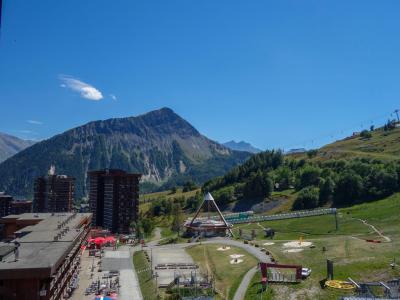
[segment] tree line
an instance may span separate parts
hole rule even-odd
[[[338,206],[345,206],[386,197],[400,190],[400,161],[387,161],[365,158],[343,159],[332,159],[325,161],[316,161],[301,159],[285,158],[281,151],[267,151],[254,156],[242,165],[233,169],[224,176],[213,179],[205,183],[202,188],[204,192],[208,191],[212,192],[217,203],[224,204],[240,199],[246,200],[269,197],[274,190],[280,190],[293,189],[297,191],[297,196],[292,209],[308,209],[323,206],[329,203]],[[315,152],[307,156],[316,156]]]

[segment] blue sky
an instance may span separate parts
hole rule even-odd
[[[213,0],[191,1],[101,1],[5,0],[0,40],[0,131],[26,138],[42,139],[93,120],[135,115],[166,106],[173,109],[208,137],[221,142],[232,140],[245,140],[262,149],[271,148],[315,147],[370,125],[383,123],[394,109],[400,108],[400,34],[399,1],[217,1]]]

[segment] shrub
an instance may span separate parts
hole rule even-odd
[[[365,139],[367,138],[371,138],[372,136],[371,132],[367,130],[363,130],[360,134],[360,137]]]
[[[306,209],[311,209],[317,207],[319,203],[319,189],[315,187],[306,187],[300,191],[293,205],[293,209],[297,210]]]

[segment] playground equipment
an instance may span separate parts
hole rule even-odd
[[[340,280],[329,280],[325,282],[325,286],[330,288],[344,290],[352,290],[356,287],[350,282],[348,282]]]

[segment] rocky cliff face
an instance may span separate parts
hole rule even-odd
[[[45,174],[52,163],[56,166],[58,174],[64,174],[76,177],[76,193],[78,197],[87,193],[87,184],[86,171],[104,168],[120,168],[130,172],[139,172],[143,174],[143,181],[152,183],[154,187],[171,184],[178,184],[189,179],[201,183],[215,176],[221,175],[234,166],[244,161],[250,154],[233,151],[203,136],[190,124],[168,108],[163,108],[137,117],[118,118],[101,121],[95,121],[70,130],[38,143],[14,156],[0,164],[0,189],[12,194],[31,195],[33,191],[33,181],[35,177]]]

